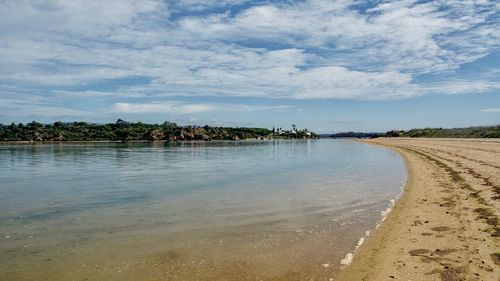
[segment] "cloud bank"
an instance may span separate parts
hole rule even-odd
[[[71,101],[78,97],[81,105],[98,96],[109,112],[148,112],[165,111],[175,113],[177,107],[189,111],[215,111],[230,107],[211,104],[176,104],[178,97],[244,97],[282,99],[330,99],[385,100],[432,94],[464,94],[500,90],[499,78],[484,77],[464,79],[456,74],[462,65],[477,61],[500,50],[500,5],[495,1],[345,1],[313,0],[295,1],[203,0],[199,1],[121,0],[100,1],[96,0],[7,0],[0,3],[0,84],[16,93],[22,93],[24,88],[29,88],[39,101],[49,104],[73,94]],[[73,113],[93,110],[82,108]],[[122,98],[136,98],[142,100],[130,101]],[[261,105],[262,110],[275,109]]]

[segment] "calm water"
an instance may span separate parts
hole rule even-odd
[[[293,141],[278,141],[206,142],[163,144],[90,144],[10,145],[0,145],[0,280],[121,280],[211,280],[301,280],[307,276],[318,280],[335,275],[339,268],[339,260],[354,247],[358,238],[366,231],[373,229],[390,200],[399,194],[406,175],[404,163],[394,151],[343,140]]]

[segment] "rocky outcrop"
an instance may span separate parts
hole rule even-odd
[[[180,136],[179,135],[179,140],[194,140],[195,138],[195,136],[192,131],[184,129],[183,131],[182,129]]]
[[[146,139],[151,141],[155,141],[164,139],[165,135],[165,134],[162,130],[158,129],[154,129],[149,131],[148,131],[145,136]]]
[[[200,140],[209,141],[212,139],[209,134],[209,133],[206,129],[202,128],[195,128],[194,130],[193,128],[193,133],[195,141],[196,140]]]
[[[33,141],[38,142],[42,142],[44,140],[42,134],[38,133],[40,132],[35,132],[33,137]]]

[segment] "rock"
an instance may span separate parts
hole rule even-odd
[[[146,138],[149,140],[153,141],[158,140],[162,140],[165,136],[164,132],[159,129],[152,129],[146,133]]]
[[[239,135],[233,135],[232,138],[232,140],[236,141],[241,139],[237,136]]]
[[[195,138],[194,134],[193,133],[193,132],[187,130],[183,130],[181,133],[182,136],[183,134],[184,140],[194,140]]]
[[[43,141],[42,135],[40,133],[36,132],[34,136],[33,141],[39,142]]]

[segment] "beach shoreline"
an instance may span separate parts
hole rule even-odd
[[[500,274],[500,267],[498,261],[499,244],[498,231],[498,215],[499,211],[498,188],[500,184],[499,169],[500,141],[469,139],[406,139],[400,138],[388,139],[361,140],[360,142],[387,147],[397,151],[405,161],[408,172],[408,179],[402,195],[384,221],[364,242],[357,250],[351,263],[337,276],[336,280],[495,280]]]

